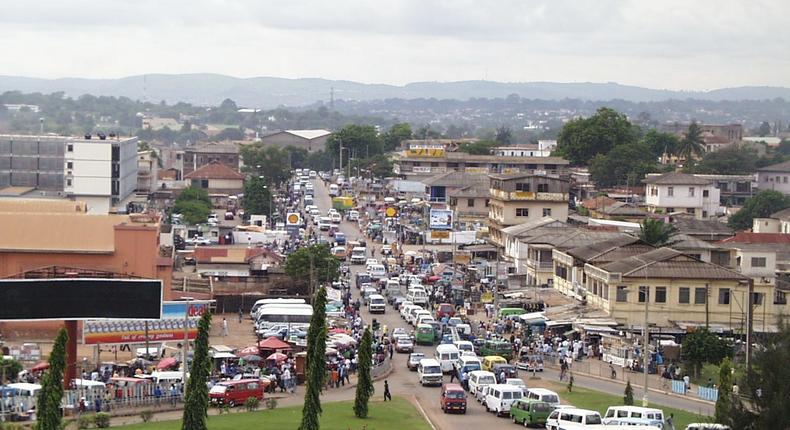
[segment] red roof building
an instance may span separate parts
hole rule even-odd
[[[194,171],[187,174],[184,178],[190,181],[192,187],[204,189],[211,193],[236,194],[242,192],[244,183],[245,176],[227,165],[218,162],[214,162],[203,166]]]

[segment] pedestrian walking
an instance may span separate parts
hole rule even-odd
[[[389,359],[392,360],[394,351],[394,348],[392,343],[389,343],[388,345]]]
[[[675,430],[674,423],[674,415],[673,413],[669,413],[671,414],[667,417],[666,422],[667,426],[664,428],[667,430]]]
[[[450,373],[451,377],[450,383],[453,383],[456,376],[456,375],[455,371],[451,371]]]
[[[221,336],[223,337],[227,337],[229,334],[228,328],[228,324],[226,318],[223,317],[222,324],[222,329]]]
[[[243,311],[241,307],[239,307],[238,314],[238,321],[240,325],[243,321]]]
[[[386,400],[392,401],[392,397],[389,388],[388,382],[389,381],[385,380],[384,387],[384,401],[388,401]]]

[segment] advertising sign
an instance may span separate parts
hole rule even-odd
[[[440,145],[428,145],[412,144],[406,154],[408,158],[409,157],[425,157],[440,158],[445,156],[445,150],[444,146]]]
[[[433,230],[452,230],[453,222],[453,211],[448,209],[430,209],[429,228]]]
[[[188,314],[188,324],[187,333],[189,339],[194,339],[197,334],[197,322],[200,317],[209,307],[209,301],[190,301],[187,309],[187,302],[182,301],[164,302],[162,306],[162,319],[150,320],[88,320],[83,323],[83,343],[87,345],[100,344],[111,344],[144,343],[146,339],[146,321],[148,328],[148,342],[176,341],[184,339],[185,325],[185,318]]]
[[[386,217],[390,217],[390,218],[398,216],[397,215],[397,208],[393,207],[387,207],[385,211],[385,213]]]
[[[431,239],[449,239],[450,237],[450,231],[446,231],[442,230],[440,231],[431,231]]]
[[[412,171],[415,173],[431,173],[431,167],[429,166],[414,166],[413,168],[412,166]]]
[[[301,225],[301,219],[299,213],[295,213],[293,212],[287,214],[286,219],[287,224],[285,225]]]

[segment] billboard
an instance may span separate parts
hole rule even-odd
[[[432,230],[452,230],[453,222],[453,211],[448,209],[431,209],[429,219],[429,228]]]
[[[10,279],[0,280],[0,320],[75,320],[98,319],[157,319],[161,317],[162,307],[162,280],[85,278],[51,279]]]
[[[83,343],[88,345],[101,344],[145,343],[146,339],[146,322],[148,330],[148,342],[154,342],[175,341],[184,339],[185,327],[185,319],[188,314],[188,323],[187,334],[189,339],[194,339],[197,334],[197,322],[199,318],[209,307],[210,301],[192,301],[188,303],[184,301],[176,301],[172,302],[164,302],[162,306],[162,318],[144,321],[138,320],[88,320],[83,325]]]
[[[425,157],[440,158],[445,157],[445,150],[444,146],[440,145],[412,144],[406,153],[406,157]]]

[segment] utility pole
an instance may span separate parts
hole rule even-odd
[[[710,295],[709,285],[707,282],[705,285],[706,294],[705,299],[705,324],[706,330],[709,330],[709,303],[710,299],[709,295]]]
[[[754,283],[753,279],[750,278],[748,283],[747,316],[746,345],[746,361],[747,371],[751,370],[752,339],[753,321]]]

